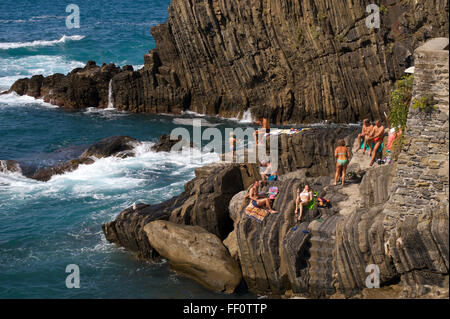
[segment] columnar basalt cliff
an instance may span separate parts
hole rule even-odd
[[[71,108],[95,106],[104,108],[108,99],[108,85],[111,78],[115,108],[136,112],[155,112],[178,113],[187,109],[198,112],[229,117],[239,117],[249,108],[255,116],[264,115],[276,123],[313,122],[326,119],[335,122],[355,122],[365,117],[381,118],[386,110],[392,83],[412,64],[414,48],[430,37],[448,36],[448,0],[406,0],[380,1],[380,28],[367,28],[366,23],[368,1],[339,1],[315,0],[311,1],[289,0],[211,0],[173,0],[169,8],[168,22],[151,29],[157,47],[145,56],[145,66],[139,70],[111,68],[110,73],[77,69],[78,75],[70,74],[66,77],[60,74],[45,78],[37,76],[29,80],[18,80],[10,90],[42,98],[55,104]]]
[[[149,259],[158,258],[160,254],[179,264],[181,260],[188,260],[187,273],[196,268],[196,261],[170,251],[170,246],[162,241],[157,241],[157,247],[152,247],[151,240],[158,237],[158,227],[145,226],[161,218],[167,227],[165,232],[175,224],[187,224],[200,226],[221,238],[230,255],[220,253],[222,259],[234,265],[229,257],[238,262],[246,287],[252,292],[271,295],[298,294],[314,297],[385,297],[406,298],[424,296],[436,298],[448,297],[449,273],[448,134],[448,51],[444,50],[448,44],[448,39],[437,39],[416,50],[414,98],[432,92],[437,103],[430,113],[417,112],[411,107],[402,151],[396,163],[374,167],[368,167],[369,158],[355,151],[359,148],[359,141],[355,141],[353,131],[345,138],[349,143],[354,142],[349,171],[360,177],[351,179],[346,187],[332,186],[330,168],[307,174],[311,167],[297,167],[264,187],[278,186],[279,194],[272,204],[278,213],[267,215],[261,223],[247,216],[244,209],[249,203],[245,189],[258,175],[250,164],[216,164],[198,170],[196,179],[186,184],[186,192],[166,203],[135,210],[127,209],[114,221],[103,226],[107,239],[138,253],[142,257]],[[302,222],[297,222],[294,215],[296,190],[308,183],[319,196],[329,198],[332,208],[318,207],[305,212]],[[380,289],[367,289],[368,265],[379,270]],[[187,238],[191,238],[194,244],[198,241],[191,231],[184,237],[177,240],[181,243]],[[287,145],[294,145],[299,135],[286,136]],[[329,155],[329,145],[324,144],[322,158],[316,157],[319,162]],[[232,287],[222,291],[231,292],[236,286],[234,279],[241,277],[234,272]],[[328,135],[316,129],[318,143]],[[203,283],[196,274],[194,278],[207,287],[214,283]],[[311,156],[306,151],[295,156]],[[223,246],[218,244],[218,250],[223,252]],[[144,228],[153,232],[146,235]],[[198,254],[203,254],[203,248],[199,248]],[[198,270],[205,266],[199,262]]]

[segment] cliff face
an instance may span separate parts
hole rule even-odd
[[[108,83],[113,78],[112,86],[114,105],[119,109],[137,112],[154,112],[177,113],[187,109],[200,113],[219,114],[224,117],[241,116],[249,107],[254,115],[266,115],[275,123],[312,122],[325,119],[337,122],[354,122],[365,117],[383,118],[392,84],[413,62],[413,49],[429,37],[448,36],[448,0],[387,0],[380,3],[381,29],[369,29],[365,24],[368,1],[288,0],[173,0],[169,8],[169,18],[167,23],[152,28],[157,47],[145,56],[145,66],[136,72],[128,68],[93,77],[90,85],[81,86],[77,81],[70,81],[61,87],[61,79],[45,85],[67,93],[68,98],[53,99],[53,103],[71,108],[90,106],[104,107],[108,97]],[[49,90],[40,90],[43,78],[12,86],[13,91],[52,100]],[[82,88],[72,88],[75,84]]]
[[[228,236],[223,242],[233,259],[238,261],[246,286],[254,293],[282,295],[288,292],[308,295],[312,297],[349,297],[353,296],[379,298],[385,296],[386,289],[391,291],[389,297],[393,298],[426,296],[443,298],[448,297],[449,273],[449,214],[448,197],[449,191],[448,158],[448,39],[441,38],[428,43],[416,50],[414,97],[418,98],[426,94],[433,94],[437,106],[429,113],[422,113],[411,107],[402,151],[396,163],[374,167],[368,167],[369,158],[355,151],[359,148],[359,140],[353,143],[353,154],[347,171],[359,175],[344,187],[331,185],[331,166],[318,167],[305,165],[308,157],[315,156],[318,163],[326,163],[329,155],[329,147],[334,141],[321,129],[315,130],[316,138],[308,131],[282,138],[280,158],[286,155],[287,163],[301,163],[283,166],[285,170],[279,181],[269,183],[264,190],[273,185],[279,187],[279,193],[272,206],[280,213],[268,214],[260,223],[246,215],[245,207],[250,203],[243,190],[258,176],[245,164],[215,164],[197,171],[197,177],[186,185],[186,192],[160,207],[152,206],[144,211],[125,211],[114,221],[103,227],[107,239],[126,247],[149,259],[158,257],[143,233],[144,225],[156,219],[163,219],[173,223],[199,225],[221,238],[228,231]],[[296,190],[309,184],[319,195],[332,201],[332,208],[315,207],[312,211],[305,211],[301,222],[297,222],[294,215]],[[368,266],[378,266],[381,289],[367,289]],[[314,144],[325,145],[310,152],[298,150],[308,145],[303,139],[314,140]],[[346,141],[354,141],[354,133],[350,131]],[[120,229],[116,225],[129,225]],[[229,222],[231,227],[222,227]]]
[[[316,0],[312,1],[284,0],[248,1],[234,0],[195,1],[173,0],[169,10],[170,16],[167,24],[152,29],[157,45],[157,52],[164,67],[169,68],[178,75],[181,85],[191,92],[190,109],[202,113],[236,116],[249,106],[257,114],[264,114],[276,122],[312,122],[323,119],[339,122],[353,122],[364,117],[381,118],[387,102],[392,82],[401,76],[405,68],[412,65],[412,52],[418,43],[431,36],[448,35],[448,2],[444,0],[438,1],[382,1],[381,28],[371,30],[365,25],[367,1],[338,1]]]

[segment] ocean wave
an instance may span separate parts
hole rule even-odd
[[[101,200],[113,195],[125,194],[134,201],[142,199],[143,191],[147,194],[145,198],[151,197],[155,200],[166,200],[173,196],[181,189],[186,180],[194,177],[194,169],[203,165],[219,161],[219,155],[212,153],[204,153],[196,149],[191,149],[188,157],[186,153],[172,153],[161,152],[157,153],[151,150],[154,142],[144,142],[134,148],[135,157],[126,158],[110,157],[98,159],[91,165],[80,165],[76,170],[60,175],[55,175],[47,182],[39,182],[25,177],[19,173],[0,173],[0,193],[5,195],[11,200],[33,200],[45,198],[57,198],[66,197],[83,199],[90,198],[96,200]],[[182,182],[178,178],[162,186],[153,185],[152,179],[164,175],[171,176],[172,172],[182,173]],[[153,188],[145,190],[149,185],[149,181]]]
[[[0,95],[0,104],[4,104],[7,106],[26,106],[35,105],[48,108],[57,108],[59,107],[46,102],[42,99],[37,99],[33,97],[25,95],[21,96],[14,92],[12,92],[12,93]],[[0,108],[2,107],[1,105]]]
[[[40,74],[47,76],[56,73],[61,73],[66,74],[75,68],[84,67],[84,63],[72,60],[68,60],[64,57],[59,56],[41,55],[34,56],[30,56],[21,58],[0,58],[0,87],[8,88],[18,79]]]
[[[19,48],[31,47],[52,46],[60,43],[64,43],[70,41],[77,41],[81,40],[85,38],[85,36],[81,35],[77,35],[69,36],[63,35],[60,39],[54,40],[37,40],[30,42],[12,42],[0,43],[0,50],[16,49]]]

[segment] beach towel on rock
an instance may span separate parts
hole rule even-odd
[[[366,150],[370,151],[371,147],[373,149],[375,145],[376,144],[372,142],[370,146],[368,145],[370,144],[366,144]],[[384,143],[382,142],[377,152],[379,153],[383,151]],[[362,138],[360,141],[360,149],[362,150],[364,145],[364,141]]]
[[[269,213],[267,210],[261,208],[255,207],[251,203],[246,207],[245,211],[246,215],[251,218],[259,222],[262,222],[264,219]]]
[[[318,193],[316,192],[314,192],[313,200],[306,206],[303,206],[309,210],[313,210],[315,206],[317,201]]]

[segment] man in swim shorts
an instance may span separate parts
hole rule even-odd
[[[269,198],[265,198],[261,199],[258,196],[259,188],[260,184],[257,180],[253,185],[249,192],[248,196],[252,202],[252,205],[255,207],[264,209],[268,209],[270,213],[277,213],[277,211],[273,210],[271,206],[271,202]]]
[[[371,134],[371,139],[374,143],[374,147],[371,153],[371,157],[370,166],[372,166],[375,160],[376,155],[379,148],[380,148],[381,144],[383,141],[385,133],[385,128],[382,124],[380,120],[377,120]]]

